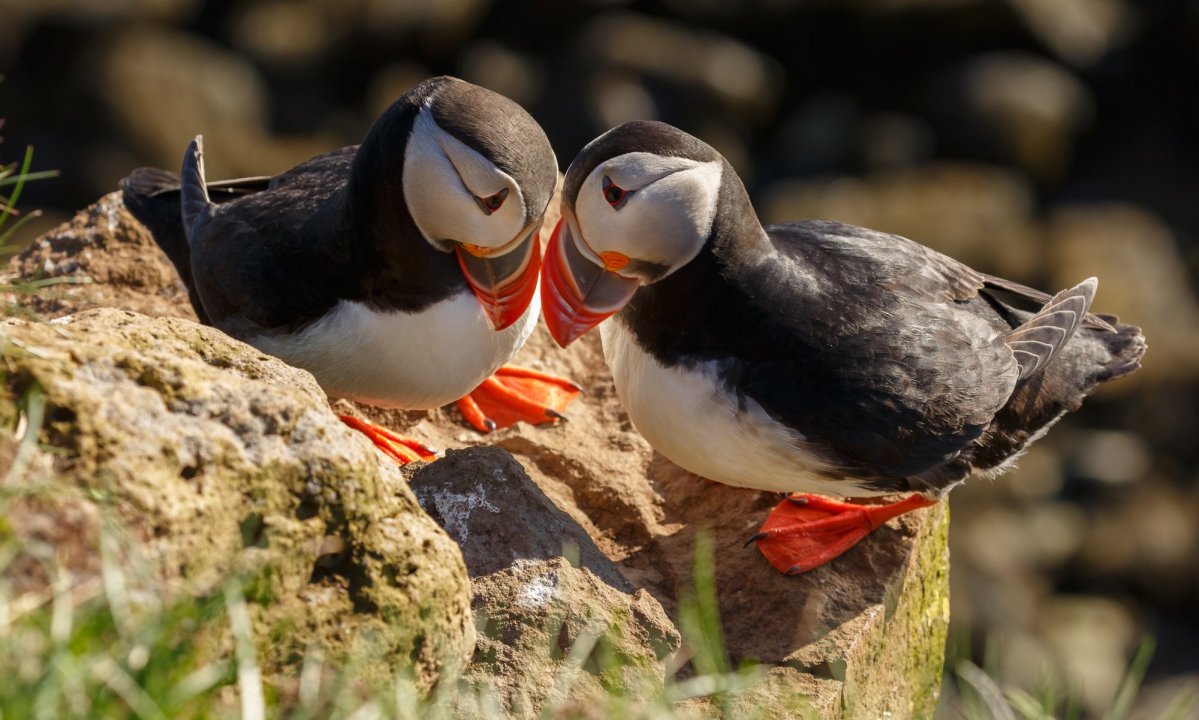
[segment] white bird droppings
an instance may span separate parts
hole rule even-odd
[[[435,509],[442,520],[443,526],[460,544],[465,543],[469,536],[469,521],[472,513],[477,509],[483,509],[492,513],[499,514],[501,509],[487,500],[483,491],[460,493],[445,491],[437,491],[432,494],[432,498]]]
[[[538,609],[546,606],[556,597],[557,593],[558,580],[556,575],[552,573],[538,573],[522,586],[516,600],[519,605],[527,609]],[[525,565],[540,565],[536,560],[519,559],[514,562],[514,567],[519,568]]]

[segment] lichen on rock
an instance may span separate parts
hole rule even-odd
[[[573,519],[554,504],[507,451],[495,447],[447,451],[445,458],[426,466],[409,466],[405,472],[420,502],[461,545],[472,583],[473,603],[480,634],[466,680],[493,693],[513,717],[536,716],[547,703],[568,703],[608,691],[649,699],[661,693],[666,677],[666,660],[680,648],[680,636],[660,604],[647,590],[634,588]],[[565,683],[571,652],[584,664],[572,683]]]
[[[36,384],[45,400],[45,422],[38,442],[46,447],[40,499],[9,504],[8,519],[18,534],[61,523],[67,517],[94,518],[79,525],[88,531],[73,544],[95,543],[100,516],[113,515],[125,525],[167,591],[212,592],[232,572],[266,579],[250,592],[266,668],[278,672],[317,644],[333,657],[350,655],[358,644],[369,642],[380,662],[363,670],[364,681],[383,681],[407,664],[424,684],[431,683],[446,663],[461,664],[474,644],[468,581],[458,548],[421,510],[395,467],[335,417],[312,377],[209,328],[174,318],[151,319],[129,312],[100,308],[46,323],[10,320],[0,325],[5,351],[0,421],[14,420],[16,400]],[[71,569],[80,581],[96,571],[94,544]]]

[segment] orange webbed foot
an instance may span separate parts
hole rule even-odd
[[[935,505],[936,501],[917,495],[887,505],[860,505],[835,501],[817,495],[795,494],[783,500],[770,514],[759,532],[746,543],[757,542],[760,551],[775,568],[787,575],[803,573],[828,562],[851,548],[871,532],[893,518],[916,509]]]
[[[436,459],[436,451],[417,440],[399,435],[385,428],[362,420],[349,415],[337,415],[345,424],[367,436],[379,450],[401,465],[417,460],[430,461]]]
[[[469,423],[479,431],[485,433],[510,426],[521,421],[537,424],[566,418],[561,413],[581,392],[581,388],[567,379],[530,369],[516,366],[503,366],[471,393],[457,402],[457,406]]]

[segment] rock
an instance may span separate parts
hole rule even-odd
[[[529,56],[490,40],[478,40],[466,48],[462,58],[461,77],[465,80],[498,92],[526,107],[530,107],[542,97],[544,81],[542,67]]]
[[[927,161],[933,156],[934,136],[928,122],[912,114],[896,112],[867,113],[858,100],[846,93],[821,93],[807,99],[784,118],[772,136],[769,150],[770,164],[777,173],[809,177],[841,172],[846,167],[861,166],[867,171],[894,169]]]
[[[1195,687],[1199,687],[1199,672],[1185,672],[1160,678],[1147,680],[1141,687],[1129,716],[1130,720],[1159,720],[1174,713],[1179,717],[1194,720],[1196,713]],[[1189,708],[1190,716],[1179,712],[1179,708]]]
[[[368,638],[379,651],[358,675],[367,682],[388,681],[397,667],[411,666],[418,681],[428,687],[447,665],[464,662],[473,643],[468,581],[458,548],[421,510],[396,467],[384,460],[364,437],[348,429],[331,412],[313,378],[212,329],[175,318],[152,319],[117,309],[86,311],[48,324],[13,320],[0,324],[5,370],[0,398],[0,423],[11,428],[28,393],[42,393],[45,416],[37,441],[42,448],[26,470],[25,493],[16,493],[6,509],[6,520],[19,539],[63,545],[61,556],[77,585],[96,580],[99,527],[111,516],[127,529],[130,546],[159,580],[162,594],[219,592],[219,583],[233,571],[257,577],[249,597],[266,672],[274,676],[295,665],[313,643],[339,659]],[[9,579],[29,592],[46,579],[27,576]],[[14,563],[9,574],[29,564]]]
[[[101,27],[113,21],[127,21],[131,19],[165,23],[180,22],[193,15],[200,4],[200,0],[105,0],[81,3],[74,0],[5,0],[3,7],[4,22],[0,27],[0,48],[5,49],[18,46],[28,27],[36,24],[66,17],[78,23]]]
[[[846,93],[821,93],[808,98],[783,119],[779,131],[774,134],[771,156],[785,171],[805,176],[834,172],[852,162],[861,136],[860,129],[863,111],[858,102]]]
[[[1130,484],[1149,474],[1152,462],[1152,454],[1147,442],[1140,435],[1127,431],[1105,430],[1081,430],[1070,433],[1067,457],[1070,471],[1078,477],[1113,485]]]
[[[370,78],[364,93],[365,98],[363,112],[364,127],[380,115],[400,96],[434,74],[427,67],[411,62],[402,61],[383,66],[375,71]]]
[[[681,24],[626,12],[612,12],[601,16],[588,24],[578,41],[583,54],[590,64],[652,75],[670,82],[700,90],[739,116],[760,120],[771,115],[782,93],[783,75],[777,62],[748,45],[720,33],[693,30]]]
[[[25,295],[19,300],[24,307],[47,316],[58,316],[100,306],[117,307],[153,316],[169,316],[195,320],[186,292],[172,264],[158,248],[149,232],[128,213],[118,192],[113,192],[76,214],[72,219],[38,238],[10,264],[10,270],[26,282],[54,282],[39,292]]]
[[[1011,51],[983,54],[956,67],[935,87],[932,96],[934,114],[942,121],[939,135],[950,150],[972,157],[1014,165],[1044,185],[1055,186],[1072,163],[1075,136],[1090,123],[1094,113],[1094,100],[1084,84],[1061,65],[1031,53]]]
[[[1094,511],[1082,546],[1071,567],[1078,574],[1101,578],[1121,576],[1134,580],[1139,594],[1174,602],[1194,592],[1199,585],[1199,576],[1195,572],[1199,533],[1193,519],[1199,511],[1199,488],[1179,488],[1164,484],[1143,485],[1135,489],[1135,502],[1112,503]],[[1111,542],[1109,538],[1119,538],[1120,542]]]
[[[890,112],[878,112],[864,119],[860,140],[862,160],[865,167],[872,170],[894,168],[919,164],[932,158],[935,145],[933,131],[926,121],[914,115]]]
[[[1134,649],[1137,636],[1136,624],[1127,608],[1112,600],[1093,596],[1058,596],[1049,600],[1039,612],[1036,634],[1046,645],[1080,690],[1080,701],[1087,714],[1099,718],[1111,708],[1127,669],[1128,660]],[[1105,632],[1095,632],[1095,628],[1103,628]]]
[[[281,2],[275,1],[246,4],[233,9],[230,25],[230,36],[235,47],[265,63],[281,67],[316,62],[330,51],[333,44],[349,34],[353,16],[342,4],[311,2]]]
[[[512,717],[536,717],[548,701],[585,704],[601,700],[605,693],[615,691],[646,702],[662,694],[667,661],[680,645],[679,635],[660,604],[646,590],[620,591],[588,569],[575,566],[564,557],[517,560],[505,569],[473,578],[473,604],[479,622],[479,637],[473,660],[464,678],[476,687],[497,694]],[[566,690],[557,687],[569,671],[567,662],[570,655],[577,655],[583,666]]]
[[[619,573],[580,526],[557,507],[531,479],[509,453],[499,448],[472,448],[458,451],[447,450],[443,459],[412,473],[408,483],[423,508],[461,547],[468,572],[473,579],[507,568],[519,561],[542,560],[571,556],[579,567],[585,568],[619,591],[628,593],[635,589]]]
[[[1138,12],[1124,0],[1057,0],[1048,4],[1037,0],[1009,0],[1010,5],[1019,13],[1027,26],[1047,45],[1062,58],[1075,65],[1088,66],[1095,64],[1109,51],[1127,41],[1139,23]]]
[[[425,43],[450,43],[450,47],[469,35],[471,30],[482,20],[490,5],[489,0],[452,0],[434,3],[401,3],[366,0],[355,3],[360,14],[358,21],[362,29],[369,33],[388,38],[405,31],[419,30]],[[335,0],[320,0],[320,4],[332,8],[344,10],[346,3]]]
[[[614,653],[624,667],[606,669],[600,660],[588,664],[582,681],[572,686],[573,697],[581,698],[609,686],[645,698],[661,691],[666,672],[662,661],[679,648],[680,638],[658,601],[644,590],[636,590],[579,526],[548,499],[509,453],[496,447],[448,451],[444,459],[406,473],[421,505],[459,543],[472,580],[473,604],[481,631],[470,675],[476,683],[488,683],[515,717],[534,713],[546,702],[564,672],[563,659],[577,645],[599,641],[595,653]]]
[[[1142,370],[1104,389],[1109,393],[1130,393],[1176,377],[1194,377],[1199,367],[1199,304],[1199,300],[1171,229],[1157,215],[1136,206],[1121,204],[1060,206],[1050,213],[1041,227],[1055,282],[1065,287],[1091,275],[1101,278],[1095,306],[1142,326],[1151,346]]]
[[[948,614],[945,544],[948,523],[941,507],[915,513],[879,531],[834,563],[795,579],[773,571],[754,548],[742,547],[777,501],[776,496],[702,481],[655,454],[633,429],[614,394],[596,337],[586,336],[562,352],[540,327],[517,361],[568,376],[583,384],[588,393],[568,410],[569,423],[538,427],[519,425],[484,437],[462,430],[452,412],[439,410],[419,418],[358,406],[365,416],[402,426],[432,444],[491,443],[511,452],[548,497],[581,526],[632,585],[649,591],[673,617],[691,583],[697,534],[710,533],[714,547],[717,598],[724,641],[734,665],[753,660],[772,666],[768,687],[776,687],[780,712],[798,697],[814,707],[856,707],[890,711],[895,718],[925,716],[936,701]]]
[[[310,157],[341,144],[331,138],[277,137],[268,132],[267,86],[259,71],[245,58],[191,34],[149,26],[133,26],[116,31],[94,47],[88,60],[98,75],[93,92],[130,151],[154,165],[173,170],[178,168],[188,143],[196,133],[203,133],[209,180],[278,173]],[[117,172],[126,173],[133,168],[124,167]],[[114,183],[121,175],[110,178]]]

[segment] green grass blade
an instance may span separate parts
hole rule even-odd
[[[37,218],[41,217],[43,213],[40,211],[33,211],[22,216],[11,226],[0,235],[0,252],[9,252],[10,250],[7,246],[10,238],[22,227],[27,223]]]
[[[993,720],[1017,720],[1014,711],[1005,699],[1003,693],[995,682],[987,673],[976,665],[968,661],[961,661],[955,669],[958,677],[975,691],[978,699],[987,710]]]
[[[44,418],[45,404],[44,390],[35,381],[26,391],[19,406],[24,427],[12,464],[4,478],[3,484],[10,486],[23,476],[35,453],[37,446],[37,441]]]
[[[265,699],[260,671],[257,661],[256,651],[253,644],[251,623],[240,583],[231,580],[225,587],[225,595],[226,605],[235,641],[235,655],[237,659],[237,669],[238,683],[241,697],[242,720],[265,720]]]
[[[166,716],[152,699],[125,670],[109,657],[105,656],[100,658],[92,667],[92,673],[126,703],[141,720],[166,720]]]
[[[1006,697],[1012,708],[1026,720],[1054,720],[1051,704],[1047,704],[1027,692],[1017,689],[1009,689],[1006,693]]]
[[[1180,691],[1162,716],[1161,720],[1184,720],[1192,715],[1193,711],[1199,706],[1199,681],[1194,681],[1189,683]]]
[[[696,534],[692,589],[684,594],[679,603],[679,628],[690,651],[692,664],[697,673],[704,675],[724,675],[730,671],[730,664],[724,649],[715,584],[713,541],[709,532],[701,532]]]
[[[1115,695],[1112,705],[1104,716],[1104,720],[1126,720],[1132,708],[1134,702],[1140,690],[1141,684],[1155,650],[1156,644],[1152,637],[1146,636],[1141,641]]]
[[[17,185],[32,181],[56,178],[60,176],[59,170],[50,170],[30,172],[25,172],[23,169],[21,173],[0,178],[0,187],[11,185]],[[17,198],[17,194],[14,190],[14,195],[8,201],[15,204]],[[28,156],[31,160],[32,154],[32,148],[28,148]]]
[[[0,203],[0,228],[4,225],[12,214],[19,198],[32,162],[33,154],[33,149],[30,145],[26,150],[25,156],[19,172],[14,176],[2,178],[0,182],[13,185],[13,190],[10,196]]]

